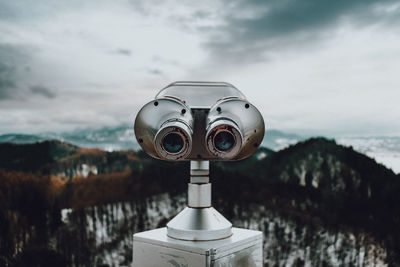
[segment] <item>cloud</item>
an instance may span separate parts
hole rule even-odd
[[[11,99],[13,96],[13,91],[16,87],[16,85],[14,79],[13,80],[14,69],[1,62],[0,63],[0,101],[2,100]]]
[[[386,20],[391,21],[400,14],[400,8],[392,8],[399,1],[387,0],[378,1],[370,0],[308,0],[304,1],[290,0],[282,0],[268,1],[258,0],[244,1],[235,2],[225,15],[223,24],[212,27],[204,27],[199,29],[210,34],[208,39],[205,43],[205,48],[210,50],[212,57],[222,58],[226,61],[242,62],[247,61],[267,60],[270,53],[286,47],[294,47],[299,48],[303,43],[315,43],[326,38],[330,38],[339,24],[347,22],[357,24],[358,27],[377,23]]]
[[[150,69],[149,72],[150,74],[157,75],[163,75],[163,72],[161,70],[157,69]]]
[[[23,60],[24,56],[22,51],[20,48],[4,44],[0,44],[0,100],[12,99],[18,96],[18,87],[17,83],[18,79],[18,73],[19,69],[18,66]]]
[[[120,48],[116,50],[115,53],[120,55],[127,56],[131,56],[131,50],[122,48]]]
[[[13,46],[5,44],[0,44],[0,100],[15,100],[23,102],[33,95],[39,95],[50,99],[55,98],[56,94],[47,87],[40,85],[28,86],[26,85],[29,74],[32,72],[31,68],[28,64],[31,52],[33,51],[27,47],[18,46]]]
[[[43,96],[47,98],[52,99],[56,97],[56,94],[53,92],[48,88],[44,86],[40,85],[38,85],[30,87],[30,91],[34,94]]]
[[[365,0],[247,0],[212,0],[185,2],[175,0],[82,1],[23,0],[19,1],[0,1],[0,100],[0,125],[0,131],[7,132],[17,128],[26,131],[59,130],[76,126],[101,126],[127,122],[162,87],[174,80],[223,80],[231,82],[244,91],[251,101],[263,111],[267,122],[271,122],[275,128],[299,128],[304,127],[348,129],[346,122],[351,120],[357,129],[361,118],[368,118],[370,125],[391,115],[386,124],[397,128],[393,118],[399,114],[395,101],[398,97],[399,79],[398,26],[400,3],[388,0],[377,1]],[[335,123],[325,118],[339,117]]]

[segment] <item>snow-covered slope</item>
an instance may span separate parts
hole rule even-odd
[[[351,146],[356,150],[369,156],[373,158],[378,162],[383,164],[397,173],[400,173],[400,136],[370,136],[366,137],[354,136],[349,137],[338,137],[337,142],[344,145]]]
[[[65,255],[70,255],[70,260],[77,266],[85,265],[90,266],[130,266],[132,252],[132,235],[137,232],[163,226],[167,220],[185,207],[185,195],[171,196],[165,193],[148,199],[140,203],[124,202],[92,207],[80,211],[62,210],[64,226],[58,231],[55,242],[57,249]],[[264,231],[264,261],[267,266],[367,266],[385,266],[386,251],[380,244],[369,235],[359,231],[355,232],[348,230],[333,231],[316,224],[306,225],[291,219],[281,217],[268,210],[263,205],[236,205],[232,207],[233,215],[230,219],[234,226]],[[75,242],[62,242],[66,238],[73,238]]]

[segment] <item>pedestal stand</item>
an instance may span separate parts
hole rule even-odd
[[[191,161],[190,182],[188,186],[188,206],[169,222],[166,227],[135,234],[133,238],[133,267],[140,267],[212,267],[262,267],[262,232],[236,228],[232,228],[232,224],[211,206],[211,185],[209,181],[209,161]]]

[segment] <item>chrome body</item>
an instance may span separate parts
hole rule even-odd
[[[251,156],[261,143],[264,135],[264,121],[259,111],[247,101],[243,94],[233,86],[227,83],[199,82],[176,82],[161,90],[156,97],[141,109],[135,120],[135,135],[142,149],[154,158],[173,161],[190,160],[190,182],[188,186],[188,206],[170,221],[166,227],[135,234],[133,245],[133,267],[171,266],[176,267],[262,267],[262,232],[233,228],[231,223],[212,207],[211,196],[211,185],[209,181],[209,160],[239,160]]]
[[[228,238],[219,240],[198,242],[192,241],[185,241],[169,238],[166,234],[166,227],[140,233],[134,235],[133,250],[133,267],[213,267],[263,267],[262,256],[262,232],[236,228],[233,228],[233,234]]]
[[[165,98],[174,98],[183,102],[187,105],[194,109],[210,109],[216,102],[221,100],[234,98],[239,99],[246,99],[244,95],[236,88],[232,85],[228,83],[224,82],[174,82],[164,88],[156,95],[156,99]]]
[[[135,134],[138,142],[145,152],[156,158],[168,160],[178,160],[185,159],[190,153],[192,149],[193,122],[193,118],[189,108],[184,104],[174,99],[165,98],[154,100],[146,104],[140,111],[135,120]],[[171,132],[175,132],[184,137],[184,148],[178,154],[168,154],[162,147],[162,140],[165,135]]]
[[[260,113],[252,104],[248,102],[243,94],[231,84],[219,82],[175,82],[162,89],[157,95],[155,99],[146,104],[139,112],[135,121],[135,135],[140,145],[146,153],[155,158],[174,161],[187,160],[238,160],[246,158],[253,154],[263,139],[265,128],[263,119]],[[168,153],[163,146],[163,138],[170,133],[176,133],[183,139],[183,148],[177,153]],[[215,136],[221,132],[227,132],[233,137],[234,145],[226,151],[219,151],[215,145]]]
[[[264,121],[261,114],[253,105],[246,101],[239,99],[228,99],[217,103],[211,108],[207,117],[207,133],[206,137],[208,150],[216,157],[221,160],[238,160],[246,158],[253,154],[261,143],[264,136]],[[225,126],[232,127],[231,131],[235,137],[237,144],[232,150],[227,153],[222,153],[212,148],[212,137],[216,134],[218,130],[223,130],[227,127]]]

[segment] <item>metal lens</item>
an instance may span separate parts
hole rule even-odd
[[[177,153],[182,150],[184,143],[182,136],[176,133],[168,133],[164,138],[162,142],[162,144],[165,150],[169,153]]]
[[[217,150],[224,152],[230,150],[233,146],[235,142],[234,136],[229,132],[225,131],[221,131],[215,136],[214,141],[214,145]]]

